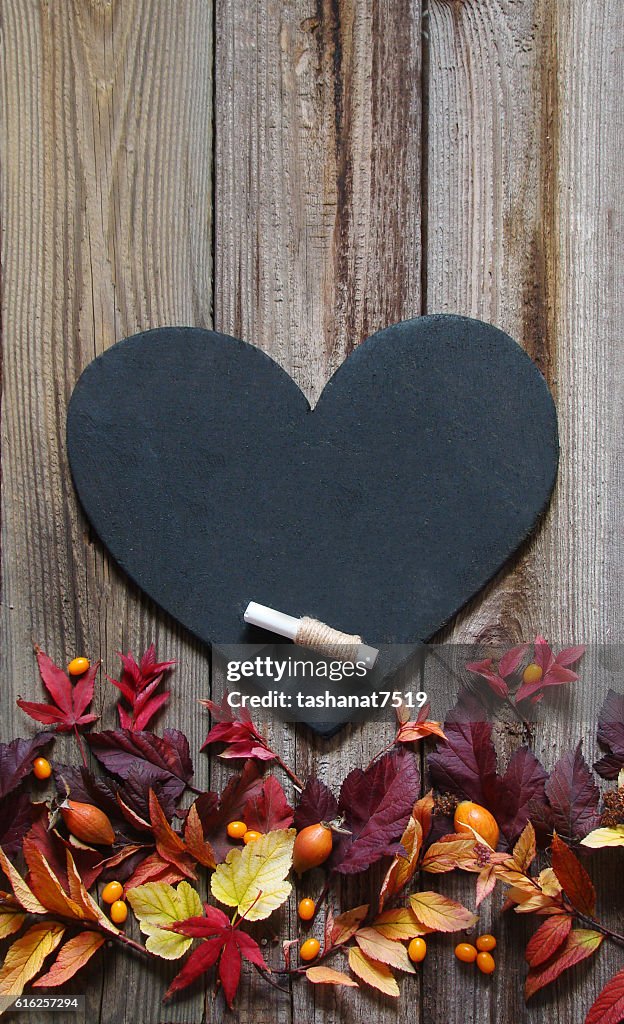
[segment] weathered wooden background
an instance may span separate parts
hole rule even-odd
[[[621,286],[624,170],[624,9],[618,0],[349,0],[122,0],[2,0],[2,551],[1,666],[3,739],[27,729],[13,696],[38,693],[30,644],[36,639],[59,661],[83,650],[116,668],[115,651],[156,641],[160,654],[180,660],[168,720],[189,732],[201,785],[227,773],[197,753],[207,727],[194,702],[210,688],[208,655],[123,579],[92,538],[76,506],[64,452],[64,416],[71,388],[87,362],[124,335],[161,324],[206,324],[253,341],[282,363],[313,401],[348,352],[375,328],[425,311],[451,311],[479,316],[513,333],[541,367],[558,399],[563,460],[557,493],[543,530],[506,573],[445,634],[451,640],[531,638],[539,629],[554,641],[620,641],[624,635],[621,525],[624,292]],[[162,1010],[159,1000],[166,976],[123,955],[101,957],[87,978],[88,1019],[106,1024],[147,1024],[228,1019],[246,1024],[336,1023],[366,1017],[384,1024],[542,1020],[576,1024],[622,958],[604,948],[593,966],[576,970],[526,1012],[521,1001],[523,927],[515,920],[498,928],[500,968],[493,980],[458,978],[451,941],[435,943],[417,979],[404,979],[398,1006],[363,990],[318,991],[300,984],[289,997],[248,976],[233,1014],[198,991]],[[379,749],[379,725],[351,729],[327,745],[277,725],[272,741],[304,776],[310,768],[332,781]],[[573,721],[537,736],[538,752],[549,767],[579,732]],[[105,726],[114,725],[113,705],[102,684],[97,701]],[[591,757],[596,708],[585,691],[586,737]],[[483,381],[504,399],[505,381]]]

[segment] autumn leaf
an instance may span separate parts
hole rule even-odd
[[[576,681],[579,676],[568,667],[576,663],[585,652],[585,646],[581,645],[564,649],[555,656],[547,642],[542,636],[537,636],[534,646],[533,661],[543,672],[538,680],[522,683],[515,696],[516,704],[528,699],[533,703],[541,700],[545,689]]]
[[[382,882],[379,901],[379,911],[383,910],[386,900],[401,891],[408,883],[416,872],[423,841],[423,834],[420,822],[411,817],[401,838],[401,846],[404,852],[396,853]]]
[[[54,703],[48,704],[35,703],[18,698],[17,705],[34,719],[48,725],[56,725],[58,732],[66,732],[91,723],[97,720],[97,715],[86,712],[93,698],[95,678],[100,665],[99,661],[90,666],[74,685],[68,674],[54,664],[46,654],[37,648],[36,655],[41,679]]]
[[[370,958],[409,973],[415,973],[415,969],[408,956],[405,946],[401,943],[388,938],[374,927],[367,927],[357,931],[355,935],[355,941],[363,952]]]
[[[616,779],[620,770],[624,765],[624,695],[610,689],[600,711],[597,738],[600,745],[607,753],[593,765],[596,771],[604,779]]]
[[[396,941],[408,940],[428,934],[434,930],[423,925],[415,916],[410,908],[394,908],[386,910],[379,914],[373,922],[374,928],[382,935],[389,939]]]
[[[0,940],[6,938],[19,931],[26,918],[26,914],[23,911],[17,900],[13,900],[5,893],[0,893]]]
[[[307,780],[296,808],[294,818],[294,825],[298,831],[312,824],[322,821],[332,821],[338,817],[338,801],[330,788],[314,776],[310,776]]]
[[[619,1024],[624,1018],[624,969],[613,977],[602,990],[597,999],[592,1006],[585,1020],[585,1024]]]
[[[20,996],[26,984],[38,974],[45,960],[57,947],[61,941],[65,930],[63,926],[56,922],[42,922],[32,926],[19,938],[11,946],[7,952],[0,973],[0,995],[7,995]]]
[[[409,900],[411,907],[417,919],[424,925],[435,930],[443,932],[452,932],[470,928],[477,922],[479,918],[460,904],[436,892],[428,891],[411,894]]]
[[[421,869],[429,873],[446,873],[464,866],[475,859],[475,850],[476,840],[471,837],[467,837],[460,834],[453,834],[444,837],[439,841],[431,844],[422,860]]]
[[[218,865],[211,878],[211,892],[218,901],[236,909],[240,915],[251,921],[260,920],[267,917],[288,898],[292,885],[284,879],[291,866],[294,842],[296,834],[295,829],[273,831],[241,848],[231,850],[224,863]]]
[[[537,854],[535,830],[530,820],[526,825],[522,833],[516,843],[513,850],[513,860],[523,872],[527,872],[534,860]]]
[[[33,987],[55,987],[65,983],[84,967],[105,942],[107,937],[94,931],[85,931],[72,938],[62,947],[50,969],[33,983]]]
[[[310,967],[305,972],[306,978],[311,982],[315,984],[328,984],[351,987],[359,987],[357,983],[347,975],[343,973],[324,966]]]
[[[107,676],[108,680],[120,690],[130,709],[125,708],[120,697],[117,706],[120,725],[124,729],[141,731],[146,729],[151,719],[167,702],[170,692],[164,691],[156,695],[155,693],[163,679],[164,673],[176,664],[174,660],[160,663],[156,662],[155,647],[153,643],[144,653],[138,664],[130,651],[127,655],[120,654],[123,672],[119,681]]]
[[[25,777],[31,773],[33,759],[54,741],[54,734],[42,732],[30,739],[16,738],[9,744],[0,743],[0,800],[16,789]]]
[[[589,767],[583,756],[580,741],[574,751],[567,752],[558,762],[546,783],[545,790],[547,805],[538,807],[531,805],[531,818],[536,828],[550,835],[555,830],[562,836],[569,840],[580,840],[599,825],[598,807],[600,795]]]
[[[342,784],[338,809],[344,816],[344,824],[351,834],[340,837],[340,841],[335,847],[331,862],[333,870],[345,874],[353,874],[364,870],[384,856],[399,852],[399,840],[407,825],[420,785],[419,771],[412,754],[402,749],[378,758],[367,770],[353,769]]]
[[[541,989],[555,980],[565,971],[594,954],[605,937],[597,931],[586,929],[572,929],[565,942],[548,961],[535,968],[530,968],[525,985],[525,997],[527,1001]]]
[[[150,789],[149,801],[150,819],[156,844],[156,849],[161,858],[174,865],[186,877],[193,879],[197,877],[193,869],[194,861],[187,851],[185,843],[181,836],[173,830],[167,820],[154,792]]]
[[[141,860],[125,883],[125,888],[127,892],[135,888],[150,882],[163,882],[174,884],[188,877],[185,873],[169,861],[163,858],[156,852]]]
[[[83,920],[86,916],[84,910],[64,892],[60,882],[52,870],[46,859],[32,840],[26,839],[23,848],[24,856],[29,872],[29,884],[36,897],[48,911],[74,920]]]
[[[31,828],[36,814],[35,806],[32,802],[27,792],[18,790],[12,792],[0,800],[0,844],[8,855],[13,856],[19,853],[24,838]]]
[[[577,911],[585,916],[592,917],[595,911],[596,895],[594,887],[590,877],[580,861],[555,832],[553,838],[551,850],[552,866],[556,876],[570,902]]]
[[[362,981],[394,999],[400,995],[399,987],[389,967],[368,957],[362,950],[356,947],[349,947],[349,967]]]
[[[211,845],[205,838],[202,824],[195,802],[188,811],[184,828],[184,843],[189,854],[205,867],[213,869],[216,865],[215,855]]]
[[[167,883],[148,883],[128,891],[127,898],[138,921],[142,933],[148,936],[146,947],[150,952],[165,959],[174,960],[183,956],[190,947],[192,939],[167,929],[172,925],[202,914],[202,904],[199,894],[184,880],[175,888]]]
[[[496,885],[496,875],[494,865],[489,864],[482,868],[477,877],[475,906],[478,908],[481,904],[493,891]]]
[[[177,801],[194,775],[187,737],[177,729],[166,729],[161,738],[148,731],[133,731],[122,729],[92,733],[86,737],[89,746],[98,760],[113,774],[126,781],[137,771],[142,772],[143,783],[155,789],[158,782],[162,785],[164,793]]]
[[[349,940],[356,932],[367,915],[369,910],[369,904],[356,907],[341,914],[334,919],[329,934],[331,946],[343,944]]]
[[[241,819],[247,802],[261,791],[262,781],[258,765],[251,759],[245,762],[241,771],[230,778],[220,797],[217,793],[210,791],[200,794],[194,804],[201,822],[205,837],[210,843],[217,861],[223,860],[229,851],[233,848],[233,844],[227,835],[226,828],[229,821]]]
[[[288,803],[282,785],[274,775],[269,775],[263,780],[261,790],[246,802],[243,818],[249,829],[258,831],[263,834],[272,831],[289,828],[293,822],[293,809]]]
[[[397,716],[399,727],[394,743],[407,743],[419,741],[431,735],[435,735],[442,739],[446,738],[439,722],[428,720],[429,704],[425,704],[420,710],[415,721],[408,721],[409,712],[405,705],[397,709]]]
[[[180,972],[173,980],[164,996],[165,1000],[189,985],[219,960],[219,975],[227,1003],[231,1007],[239,983],[243,958],[251,962],[265,971],[269,969],[255,940],[239,928],[233,926],[225,914],[217,908],[205,905],[205,917],[193,917],[170,926],[174,932],[193,938],[205,939],[191,954]]]
[[[624,846],[624,825],[616,825],[616,826],[597,828],[591,832],[581,840],[581,845],[594,849]]]
[[[18,903],[27,913],[38,914],[46,914],[47,910],[37,898],[34,893],[8,859],[2,848],[0,846],[0,866],[9,881],[13,893]]]
[[[572,918],[568,915],[555,915],[547,918],[532,936],[526,948],[525,957],[530,967],[537,967],[549,960],[566,940],[572,928]]]
[[[234,709],[229,705],[227,690],[220,705],[210,700],[203,700],[199,702],[208,708],[217,724],[211,728],[201,749],[205,748],[215,742],[224,742],[228,746],[218,755],[225,759],[252,758],[264,761],[275,760],[276,754],[269,748],[265,739],[255,727],[246,708]]]

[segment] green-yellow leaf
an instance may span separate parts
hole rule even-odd
[[[296,829],[273,831],[250,843],[242,849],[232,849],[223,863],[219,864],[211,877],[211,890],[214,897],[227,906],[236,908],[239,914],[250,921],[263,919],[267,917],[289,897],[292,886],[284,879],[292,864],[292,855]]]
[[[581,845],[595,849],[607,847],[611,847],[624,846],[624,825],[618,825],[613,827],[607,827],[599,828],[591,832],[581,841]]]
[[[65,930],[63,926],[56,922],[44,922],[31,926],[9,949],[0,972],[0,995],[21,995],[25,986],[39,971],[48,955],[59,945]]]
[[[192,944],[192,938],[166,930],[164,928],[190,917],[201,916],[203,912],[202,902],[198,893],[187,881],[181,881],[176,890],[172,885],[162,882],[150,882],[127,891],[127,898],[140,925],[141,931],[149,937],[146,942],[146,948],[152,953],[165,959],[173,960],[181,958]]]

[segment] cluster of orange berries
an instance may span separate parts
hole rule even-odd
[[[478,937],[475,945],[467,942],[459,943],[455,949],[455,955],[462,963],[476,963],[480,971],[487,975],[493,973],[495,966],[495,961],[490,952],[496,947],[496,938],[490,934],[485,934]],[[408,957],[415,963],[420,963],[425,959],[427,952],[426,941],[420,937],[415,937],[408,945]]]
[[[230,822],[227,826],[227,833],[230,838],[235,839],[242,839],[245,845],[249,843],[258,840],[264,833],[248,828],[244,821],[236,820]]]
[[[112,921],[117,925],[122,925],[126,921],[128,914],[128,910],[127,905],[123,896],[123,885],[118,881],[110,881],[104,888],[102,892],[102,900],[110,906],[110,916]]]

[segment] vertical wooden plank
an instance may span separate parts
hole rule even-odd
[[[624,360],[617,339],[623,315],[622,300],[613,284],[617,273],[622,177],[622,56],[613,41],[622,37],[622,11],[614,3],[597,10],[585,0],[459,3],[430,0],[429,46],[427,311],[449,310],[482,317],[510,331],[539,364],[554,391],[560,415],[562,458],[557,493],[542,528],[517,559],[512,571],[504,574],[460,616],[444,637],[451,642],[529,640],[540,630],[555,642],[616,642],[621,635],[622,546],[616,511],[622,470],[621,399]],[[591,689],[580,684],[571,692],[565,717],[550,711],[536,739],[536,752],[548,767],[584,733],[588,758],[594,753],[596,709]],[[607,949],[591,970],[572,973],[536,1003],[566,1020],[578,1019],[616,963]],[[532,1020],[506,967],[504,980],[478,990],[471,1005],[474,1019]],[[436,1006],[445,1005],[450,1021],[466,1019],[466,1001],[453,998],[456,979],[434,957],[425,973],[426,1019],[436,1020]],[[521,936],[509,925],[508,955],[517,958]],[[602,878],[603,908],[610,904],[609,888]],[[505,382],[491,381],[486,386],[499,388],[504,402]]]
[[[286,4],[271,0],[261,8],[229,1],[217,7],[216,37],[215,170],[215,327],[257,344],[281,362],[314,404],[330,375],[358,343],[377,328],[420,311],[420,3],[413,0],[316,0],[295,0]],[[399,1009],[367,992],[320,991],[299,982],[290,1001],[271,990],[246,989],[239,1006],[240,1020],[286,1020],[293,1016],[321,1022],[373,1012],[376,1020],[414,1020],[413,991],[409,986]],[[312,771],[334,785],[355,765],[364,765],[383,744],[387,730],[376,723],[343,732],[329,743],[277,723],[271,731],[272,742],[304,778]],[[371,895],[349,887],[344,895],[356,905]]]
[[[208,324],[211,304],[212,16],[210,0],[192,3],[127,0],[51,3],[41,0],[8,0],[2,6],[3,76],[2,235],[2,594],[0,654],[4,693],[2,734],[28,733],[29,723],[14,708],[14,696],[38,694],[31,645],[35,639],[62,663],[76,651],[102,657],[109,673],[117,668],[116,650],[131,648],[137,652],[154,638],[162,655],[180,659],[168,720],[188,732],[193,750],[198,751],[204,726],[194,700],[208,689],[206,655],[123,579],[92,540],[77,507],[66,464],[64,440],[66,401],[79,374],[92,357],[133,331],[168,323]],[[140,1020],[197,1021],[203,1016],[203,997],[197,993],[163,1012],[159,999],[171,967],[156,971],[131,958],[108,953],[89,977],[88,1017],[118,1024]],[[105,727],[115,724],[112,689],[103,681],[95,702]],[[204,757],[198,760],[199,782],[208,782]],[[131,512],[132,494],[119,496]]]

